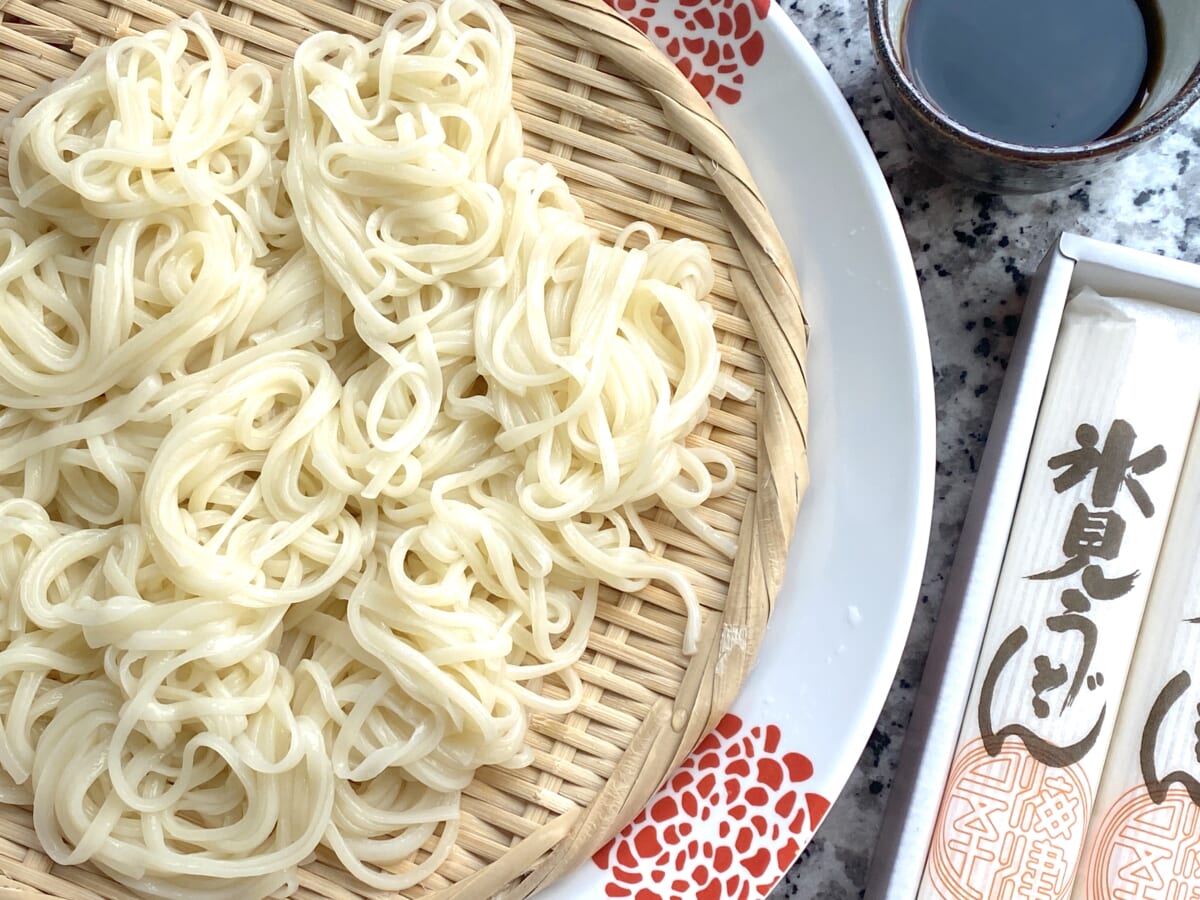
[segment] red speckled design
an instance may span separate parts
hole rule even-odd
[[[764,53],[764,42],[760,26],[770,7],[770,0],[679,0],[674,4],[664,4],[656,0],[609,0],[612,6],[652,39],[672,60],[704,98],[734,104],[741,98],[744,70],[757,64]]]
[[[829,808],[829,801],[818,794],[805,792],[801,786],[813,776],[813,765],[805,755],[780,750],[781,731],[773,724],[748,726],[738,717],[729,713],[700,744],[633,822],[592,858],[609,876],[604,895],[615,900],[738,900],[765,896],[790,866]]]

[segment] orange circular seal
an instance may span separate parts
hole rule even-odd
[[[935,895],[950,900],[989,900],[999,897],[1019,897],[1031,900],[1062,900],[1070,892],[1087,826],[1091,794],[1087,778],[1077,765],[1053,769],[1033,758],[1018,739],[1008,738],[996,756],[989,756],[978,738],[960,750],[953,765],[937,819],[926,872],[927,885],[933,886]]]
[[[1142,898],[1193,898],[1200,889],[1200,810],[1182,786],[1171,785],[1162,803],[1154,804],[1144,786],[1140,785],[1122,796],[1108,811],[1097,830],[1086,864],[1086,899],[1091,900],[1108,900],[1115,897]]]

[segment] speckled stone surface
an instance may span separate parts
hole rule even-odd
[[[1036,196],[984,194],[941,177],[912,156],[884,98],[870,43],[865,0],[784,0],[790,16],[818,52],[856,114],[886,176],[902,218],[921,285],[932,352],[937,418],[937,471],[931,540],[922,588],[907,646],[889,697],[854,773],[809,847],[770,899],[837,900],[861,896],[947,576],[1032,274],[1060,231],[1071,231],[1200,263],[1200,107],[1194,108],[1164,139],[1076,189]]]

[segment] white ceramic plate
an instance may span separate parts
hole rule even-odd
[[[669,54],[706,97],[733,137],[764,194],[794,259],[811,325],[809,366],[811,486],[803,505],[782,591],[757,663],[730,713],[630,826],[594,859],[541,894],[548,899],[713,900],[763,896],[787,871],[852,771],[885,699],[907,634],[922,571],[930,523],[934,466],[934,421],[929,349],[920,297],[909,251],[889,190],[855,118],[817,56],[780,8],[769,0],[610,0]]]

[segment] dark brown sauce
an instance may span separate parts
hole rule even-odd
[[[1087,143],[1120,131],[1139,111],[1162,64],[1163,22],[1154,0],[912,0],[903,22],[900,45],[903,66],[926,97],[955,121],[978,133],[1006,142],[1041,147],[1060,147]]]

